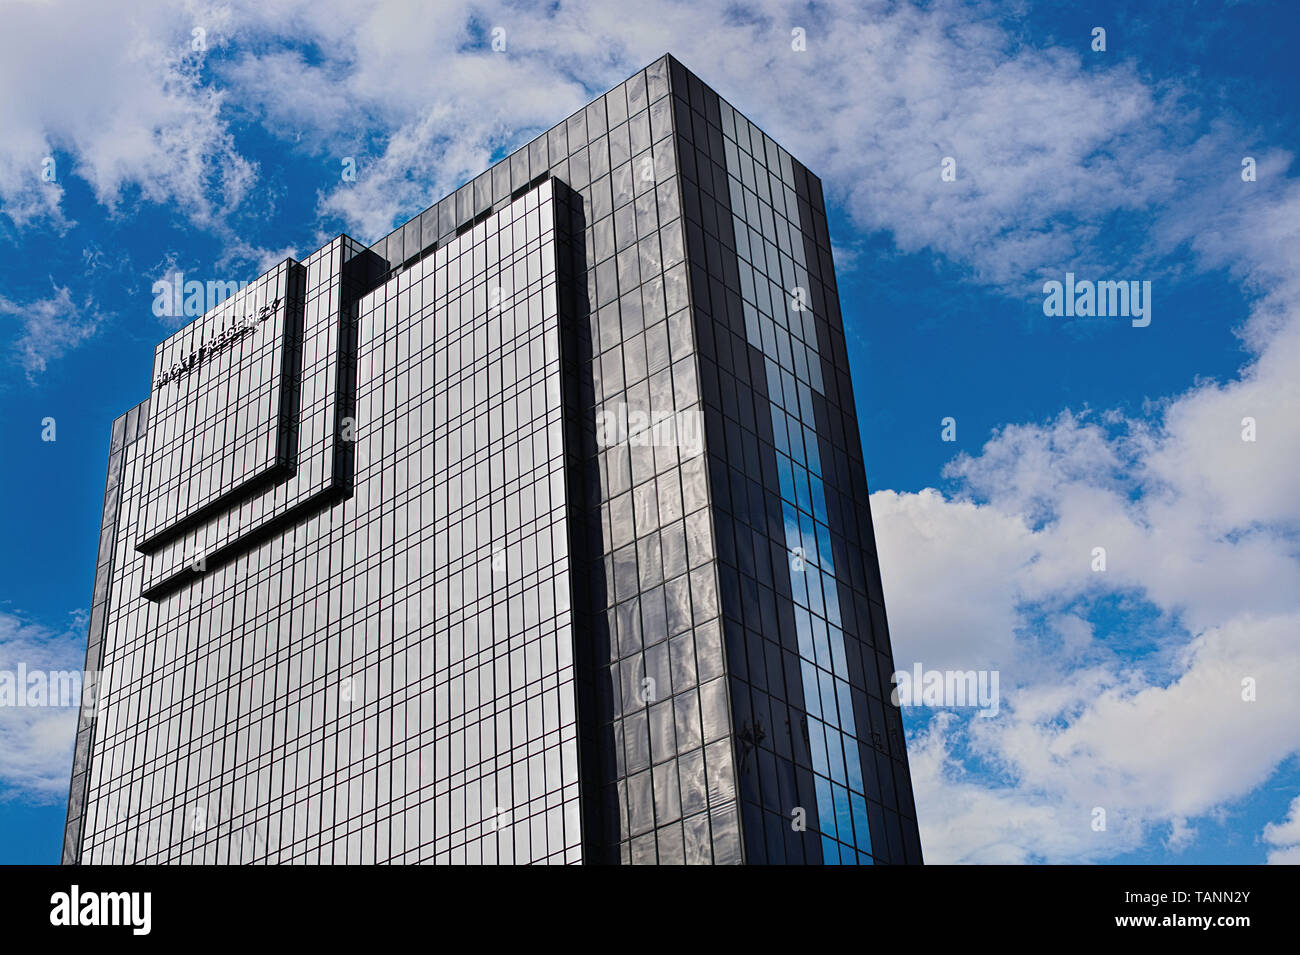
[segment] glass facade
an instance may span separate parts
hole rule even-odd
[[[909,863],[921,860],[901,725],[889,698],[890,652],[820,183],[808,171],[670,57],[662,58],[367,249],[343,235],[300,263],[291,260],[158,346],[151,397],[114,424],[87,662],[100,693],[79,723],[64,862]]]
[[[893,667],[820,181],[774,142],[674,60],[671,71],[703,392],[719,573],[747,862],[849,864],[920,862],[921,856],[901,721],[890,700]],[[792,807],[806,812],[807,829],[792,826]]]

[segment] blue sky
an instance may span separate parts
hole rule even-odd
[[[617,13],[592,2],[545,6],[441,4],[435,17],[390,4],[198,2],[122,17],[114,4],[16,4],[0,49],[0,244],[0,395],[7,466],[0,473],[0,669],[80,666],[111,418],[146,396],[153,345],[176,326],[152,313],[152,283],[177,268],[200,279],[251,280],[288,253],[302,257],[341,230],[369,242],[663,52],[670,51],[824,178],[897,664],[1001,671],[1002,712],[990,720],[952,709],[906,711],[926,858],[954,862],[1300,862],[1300,640],[1300,499],[1293,476],[1300,462],[1300,170],[1295,161],[1300,23],[1289,3],[1003,4],[768,4],[742,17],[728,4],[647,2]],[[57,860],[74,713],[0,710],[0,862]],[[1153,323],[1044,317],[1042,283],[1070,271],[1084,278],[1152,281]],[[1092,547],[1106,546],[1110,563],[1103,575],[1088,568]],[[490,51],[490,26],[506,29],[506,51]],[[1258,420],[1258,441],[1240,440],[1242,417]],[[1238,699],[1243,677],[1259,682],[1255,703]],[[943,156],[957,160],[956,182],[940,181]],[[944,417],[957,419],[957,441],[939,440]],[[806,29],[808,49],[790,50],[791,28]],[[1105,833],[1088,825],[1097,805],[1108,809]],[[357,160],[356,182],[339,178],[344,157]],[[1256,159],[1257,181],[1241,181],[1244,156]],[[57,441],[40,440],[44,418],[56,419]],[[1090,49],[1095,26],[1106,29],[1106,51]],[[40,180],[44,157],[54,158],[56,182]]]

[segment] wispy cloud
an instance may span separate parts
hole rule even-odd
[[[69,287],[52,283],[53,295],[43,299],[19,302],[0,295],[0,315],[16,320],[20,329],[15,339],[14,356],[30,383],[34,383],[50,362],[95,334],[105,318],[90,297],[78,305],[74,300]]]
[[[1196,194],[1235,174],[1249,136],[1225,122],[1203,127],[1188,88],[1176,78],[1156,84],[1119,56],[1085,69],[1087,46],[1034,48],[1007,27],[997,6],[965,3],[776,3],[743,14],[726,2],[685,4],[669,0],[628,6],[585,2],[530,9],[507,3],[443,3],[434,17],[401,5],[263,4],[239,12],[237,42],[261,31],[293,36],[297,50],[247,48],[213,67],[222,84],[287,140],[331,159],[355,158],[359,176],[326,187],[319,208],[360,235],[375,237],[482,169],[492,154],[552,125],[597,92],[667,50],[706,71],[708,81],[814,169],[863,230],[888,230],[902,251],[935,251],[966,267],[973,279],[1024,297],[1032,279],[1070,264],[1100,268],[1141,260],[1151,267],[1171,250],[1172,232],[1139,230],[1129,245],[1116,242],[1115,216],[1152,218],[1187,207]],[[940,181],[944,158],[956,164],[953,182]],[[791,48],[794,28],[805,30],[804,49]],[[491,42],[497,29],[506,49],[494,53]]]
[[[338,172],[315,181],[320,216],[369,241],[486,167],[492,157],[542,130],[665,50],[706,68],[708,80],[822,176],[830,193],[863,231],[887,230],[901,251],[934,251],[965,269],[971,279],[1023,298],[1066,267],[1098,271],[1122,263],[1152,270],[1194,230],[1196,198],[1232,179],[1251,137],[1228,122],[1205,123],[1177,78],[1155,84],[1120,57],[1085,69],[1086,46],[1036,49],[1007,29],[996,6],[964,3],[775,3],[742,15],[731,3],[654,0],[629,7],[585,1],[533,8],[505,2],[463,3],[232,2],[137,8],[126,18],[116,4],[66,2],[54,5],[18,4],[0,54],[6,136],[0,147],[0,200],[17,222],[50,221],[61,213],[60,181],[79,176],[109,209],[136,193],[215,230],[236,257],[265,240],[236,236],[226,221],[254,190],[259,166],[242,152],[234,128],[250,119],[280,138],[288,150]],[[1261,197],[1290,158],[1277,150],[1259,150]],[[38,172],[45,155],[65,156],[56,183],[43,183]],[[1140,216],[1144,227],[1116,239],[1115,216]],[[52,21],[71,14],[82,27],[70,37]],[[955,162],[955,181],[940,181],[944,158]],[[805,49],[792,49],[791,30],[806,33]],[[355,163],[356,178],[343,178],[343,162]],[[1208,256],[1214,239],[1200,238]]]

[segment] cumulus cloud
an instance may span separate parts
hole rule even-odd
[[[1098,861],[1145,844],[1154,830],[1175,850],[1195,840],[1194,819],[1222,810],[1261,785],[1300,748],[1300,700],[1292,690],[1300,678],[1300,557],[1296,548],[1300,511],[1293,477],[1300,465],[1300,386],[1300,301],[1286,285],[1260,280],[1250,326],[1269,328],[1254,359],[1230,382],[1204,381],[1158,404],[1152,417],[1064,412],[1053,421],[1005,426],[977,454],[958,456],[946,469],[950,492],[875,493],[872,500],[897,661],[946,668],[1001,668],[1002,705],[998,719],[922,718],[914,777],[924,840],[933,861]],[[1243,276],[1283,275],[1284,244],[1241,266]],[[1272,862],[1295,857],[1289,824],[1267,830]],[[1235,215],[1244,255],[1261,248],[1245,235],[1255,227],[1248,216]],[[1290,189],[1283,216],[1300,217],[1300,193]],[[1095,547],[1105,547],[1106,570],[1093,570]],[[1106,810],[1106,829],[1092,827],[1096,809]]]
[[[1270,846],[1268,857],[1269,864],[1300,864],[1300,795],[1290,803],[1288,814],[1282,822],[1268,824],[1262,834],[1263,841]]]
[[[99,202],[112,209],[136,191],[144,200],[172,205],[193,221],[204,224],[244,199],[255,175],[255,166],[239,154],[222,113],[224,93],[203,79],[204,50],[195,50],[195,23],[219,23],[222,16],[206,4],[144,5],[87,0],[41,3],[23,1],[6,6],[6,28],[0,35],[0,111],[6,135],[0,141],[0,208],[19,228],[39,224],[63,225],[63,182],[73,176],[86,182]],[[41,177],[47,157],[55,160],[53,184]]]

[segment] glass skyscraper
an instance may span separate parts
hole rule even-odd
[[[342,235],[301,261],[288,260],[156,347],[151,395],[113,423],[86,667],[98,691],[80,718],[63,855],[65,863],[920,863],[921,854],[900,716],[890,701],[891,654],[822,192],[817,178],[671,57],[663,57],[370,247]]]

